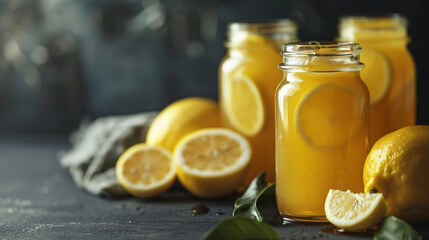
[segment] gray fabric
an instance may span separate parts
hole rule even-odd
[[[102,117],[89,124],[83,124],[78,131],[73,134],[70,139],[72,146],[70,150],[65,152],[60,153],[60,165],[68,169],[76,184],[82,188],[93,194],[108,197],[112,197],[126,195],[126,191],[122,188],[117,180],[115,172],[115,164],[120,155],[129,147],[137,143],[144,142],[148,128],[157,113],[156,111],[128,116],[120,116]]]

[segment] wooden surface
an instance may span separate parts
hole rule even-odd
[[[119,199],[106,199],[91,195],[78,188],[73,182],[68,172],[59,166],[57,155],[60,151],[68,149],[69,145],[65,137],[44,137],[0,136],[0,239],[199,239],[212,227],[225,218],[230,217],[233,207],[233,199],[204,200],[193,197],[178,185],[162,196],[151,200],[143,200],[130,197]],[[367,234],[348,235],[336,234],[332,231],[332,226],[328,224],[317,225],[295,224],[288,224],[274,227],[284,239],[371,239],[371,235]],[[209,212],[202,215],[193,215],[192,209],[199,204],[209,207]],[[420,234],[425,238],[429,237],[429,223],[416,226]]]

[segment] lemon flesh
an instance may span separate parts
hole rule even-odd
[[[216,102],[210,99],[197,97],[189,97],[177,101],[169,105],[160,112],[149,127],[146,139],[146,144],[156,146],[160,146],[172,152],[173,152],[177,143],[181,138],[189,133],[199,129],[213,127],[218,127],[220,124],[219,110]]]
[[[365,68],[361,70],[361,78],[364,82],[368,88],[370,95],[370,100],[371,104],[377,103],[383,99],[386,95],[388,91],[391,84],[391,74],[390,65],[387,58],[381,53],[375,50],[364,48],[360,55],[360,61],[365,64]]]
[[[244,137],[233,131],[221,128],[204,129],[191,133],[183,138],[178,144],[174,152],[174,161],[176,165],[178,179],[187,190],[198,197],[209,198],[221,197],[234,192],[244,179],[251,155],[250,145]]]
[[[364,230],[370,228],[380,222],[384,217],[387,210],[383,195],[380,193],[358,193],[356,194],[349,191],[343,191],[330,189],[325,202],[325,213],[328,220],[334,225],[346,231],[353,232],[363,231]]]
[[[362,114],[363,107],[361,99],[365,99],[363,95],[354,89],[334,84],[326,84],[318,87],[306,94],[298,106],[296,114],[297,128],[302,138],[311,145],[321,147],[332,147],[342,145],[354,137],[362,126],[361,121],[356,121]]]
[[[225,101],[229,104],[226,104],[226,113],[231,124],[235,129],[247,136],[254,136],[260,132],[264,123],[264,109],[262,97],[257,86],[248,76],[238,73],[228,81],[224,89],[226,98]]]
[[[365,192],[376,191],[383,193],[386,200],[389,215],[393,215],[409,222],[419,222],[429,220],[429,193],[428,189],[429,177],[429,126],[425,125],[418,125],[405,127],[388,134],[384,136],[375,143],[365,161],[363,178],[364,182]]]
[[[166,150],[160,147],[152,146],[148,146],[144,144],[137,144],[126,150],[120,157],[116,165],[116,175],[121,186],[133,195],[140,197],[151,197],[159,195],[168,190],[174,182],[175,178],[175,169],[171,154]]]

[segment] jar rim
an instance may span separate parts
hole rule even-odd
[[[305,42],[292,42],[283,45],[283,50],[281,53],[283,56],[283,62],[279,66],[280,69],[290,72],[339,72],[360,71],[365,65],[359,61],[361,49],[360,44],[354,42],[340,41],[307,41]]]
[[[295,42],[291,42],[283,45],[283,51],[280,53],[284,56],[292,55],[299,56],[336,56],[353,55],[361,53],[361,48],[359,44],[354,42],[342,41],[297,41]]]

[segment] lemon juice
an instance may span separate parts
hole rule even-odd
[[[406,29],[407,22],[404,16],[397,15],[389,15],[385,16],[347,16],[340,19],[339,32],[339,40],[358,42],[362,46],[361,61],[365,64],[365,68],[361,72],[361,77],[368,87],[370,94],[370,147],[380,138],[386,134],[405,126],[414,125],[416,120],[416,100],[415,65],[412,57],[407,48],[407,44],[409,40]]]
[[[274,131],[275,127],[274,112],[274,98],[275,90],[282,78],[283,73],[276,67],[281,60],[280,50],[281,44],[296,39],[296,25],[287,19],[275,22],[257,23],[231,23],[228,28],[228,40],[226,44],[228,51],[219,68],[219,96],[221,119],[222,125],[236,131],[245,136],[249,140],[252,150],[252,159],[243,185],[249,185],[253,178],[265,171],[268,182],[275,182],[275,140]]]
[[[285,71],[284,79],[277,88],[276,97],[276,192],[278,209],[282,216],[289,219],[301,221],[325,221],[324,203],[329,189],[350,190],[356,192],[363,192],[363,182],[362,175],[364,162],[368,151],[368,130],[369,94],[367,88],[358,75],[363,66],[359,61],[360,46],[356,43],[336,42],[303,42],[284,45],[284,63],[279,66]]]

